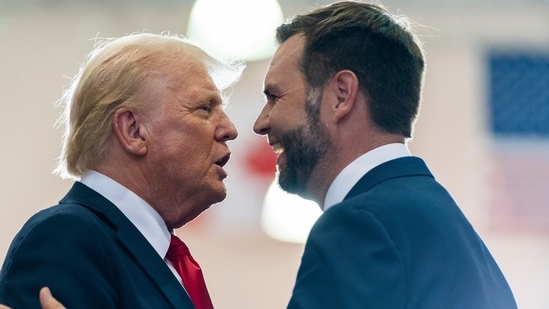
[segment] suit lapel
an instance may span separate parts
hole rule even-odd
[[[192,302],[179,282],[175,277],[164,261],[139,231],[116,206],[95,191],[86,186],[80,182],[76,182],[66,196],[62,199],[61,203],[72,203],[81,205],[89,209],[101,218],[107,224],[113,227],[116,232],[117,241],[131,253],[142,268],[172,304],[174,308],[194,308]]]
[[[137,229],[128,220],[127,224],[120,225],[117,233],[117,237],[122,245],[126,247],[134,256],[144,270],[159,287],[164,294],[170,301],[175,308],[193,308],[194,306],[188,295],[179,282],[175,277],[164,261],[140,233],[136,236]],[[143,250],[146,246],[150,247],[150,250]],[[185,306],[182,304],[188,304]]]
[[[404,157],[388,161],[374,168],[367,173],[357,182],[346,196],[344,200],[352,197],[367,191],[376,185],[386,180],[395,178],[413,176],[426,176],[433,177],[424,161],[418,157],[411,156],[407,157]]]

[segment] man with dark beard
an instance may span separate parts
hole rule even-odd
[[[433,177],[423,160],[410,154],[405,142],[411,137],[413,124],[418,112],[424,72],[424,60],[421,48],[405,19],[393,16],[381,6],[356,2],[339,2],[296,17],[276,30],[280,45],[270,63],[263,83],[267,102],[254,124],[254,132],[267,136],[270,144],[279,155],[277,159],[280,186],[285,190],[317,202],[324,212],[311,230],[288,308],[516,308],[514,297],[501,271],[486,247],[450,195]]]

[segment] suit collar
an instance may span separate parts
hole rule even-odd
[[[361,155],[343,169],[332,182],[328,189],[324,200],[323,207],[324,211],[336,204],[342,201],[356,183],[368,172],[375,167],[388,161],[402,157],[411,156],[411,154],[406,144],[400,143],[391,143],[373,149]]]
[[[116,231],[116,237],[121,246],[125,247],[151,279],[171,302],[174,308],[180,308],[185,303],[189,308],[193,307],[192,303],[184,289],[163,260],[139,231],[124,215],[116,206],[98,193],[80,182],[76,182],[68,193],[60,202],[60,204],[68,203],[80,205],[87,208],[98,216],[108,225]]]
[[[413,176],[417,176],[421,175],[426,176],[433,177],[424,161],[420,158],[412,156],[404,157],[392,160],[379,165],[368,172],[357,182],[346,196],[345,199],[348,199],[369,190],[376,185],[386,180],[402,177]]]
[[[80,182],[100,194],[114,204],[124,215],[143,235],[162,258],[166,255],[170,242],[170,232],[167,228],[165,222],[155,209],[139,196],[121,184],[109,177],[93,170],[89,170],[82,178]]]

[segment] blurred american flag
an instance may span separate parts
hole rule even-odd
[[[488,53],[489,115],[490,134],[494,143],[491,152],[491,165],[489,178],[491,191],[491,202],[490,206],[491,226],[496,229],[510,229],[522,231],[533,231],[549,233],[549,52],[492,50]]]

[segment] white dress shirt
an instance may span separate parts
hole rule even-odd
[[[406,145],[401,143],[393,143],[378,147],[360,156],[343,169],[333,181],[328,190],[325,198],[323,211],[325,211],[332,206],[343,201],[345,197],[356,183],[369,171],[379,165],[388,161],[402,157],[411,156],[410,152]]]
[[[182,280],[173,266],[165,257],[169,247],[171,239],[171,235],[160,215],[145,201],[140,197],[119,183],[108,177],[96,171],[90,170],[82,177],[81,182],[87,186],[100,194],[114,204],[133,224],[141,233],[165,262],[181,284]]]

